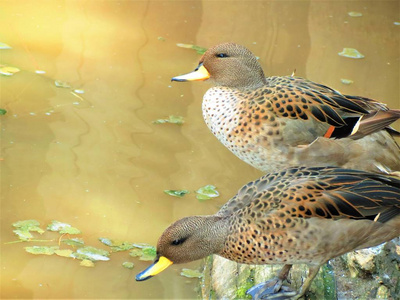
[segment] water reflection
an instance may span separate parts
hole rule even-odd
[[[209,46],[225,41],[233,41],[246,45],[258,55],[268,75],[296,74],[332,86],[346,93],[376,98],[394,107],[399,107],[399,27],[393,24],[398,21],[399,2],[254,1],[248,2],[202,1],[157,2],[141,1],[83,1],[21,2],[3,1],[0,16],[5,25],[1,30],[1,40],[14,48],[1,51],[0,63],[18,67],[21,71],[13,76],[0,78],[2,106],[9,112],[1,117],[2,133],[1,254],[1,298],[196,298],[196,281],[178,276],[183,266],[172,266],[168,272],[144,283],[135,283],[133,275],[149,264],[130,258],[127,253],[113,254],[110,262],[98,263],[94,269],[80,267],[78,262],[58,257],[29,256],[23,249],[23,244],[3,244],[16,239],[9,224],[21,219],[37,219],[44,225],[54,219],[70,223],[82,230],[86,244],[101,247],[97,237],[103,237],[155,244],[162,230],[173,221],[186,215],[213,213],[246,182],[258,177],[260,173],[238,160],[215,139],[205,126],[201,113],[201,96],[208,87],[206,83],[182,84],[170,83],[170,77],[192,70],[200,56],[193,51],[176,47],[176,43],[193,43],[203,46]],[[198,202],[192,193],[179,200],[163,194],[164,189],[195,189],[209,183],[217,186],[222,197],[205,203]],[[185,116],[185,125],[153,125],[152,121],[170,115]],[[367,57],[362,60],[352,60],[337,56],[343,47],[355,47]],[[72,89],[55,87],[54,80],[69,82]],[[127,260],[136,262],[133,272],[120,265]],[[348,11],[360,11],[364,16],[357,18],[348,16]],[[341,78],[353,79],[354,83],[348,86],[339,83]],[[70,93],[75,89],[83,89],[85,94]],[[34,70],[46,70],[45,74],[36,74]],[[187,266],[197,268],[200,261]]]

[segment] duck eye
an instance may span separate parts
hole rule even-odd
[[[217,52],[216,57],[223,58],[230,57],[225,53],[218,53]]]
[[[171,244],[176,246],[177,245],[183,244],[182,243],[186,240],[183,238],[179,239],[177,239],[173,241],[172,242]]]

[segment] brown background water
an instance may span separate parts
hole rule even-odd
[[[3,244],[15,240],[11,224],[18,220],[35,219],[46,225],[52,220],[67,222],[82,230],[86,244],[107,249],[96,240],[100,237],[155,244],[162,231],[173,221],[187,215],[213,213],[245,183],[262,174],[237,159],[216,140],[203,123],[201,111],[201,97],[208,87],[207,83],[170,83],[170,77],[193,70],[200,56],[195,51],[177,47],[176,43],[191,43],[206,47],[227,41],[233,41],[247,46],[259,57],[267,75],[289,75],[296,68],[296,74],[333,87],[343,92],[378,99],[394,108],[400,108],[399,74],[400,38],[400,3],[395,1],[89,1],[0,1],[0,41],[11,45],[13,49],[0,51],[0,63],[20,68],[21,72],[10,77],[0,76],[1,107],[9,112],[1,118],[1,298],[164,298],[196,298],[195,286],[198,280],[178,276],[182,267],[198,268],[200,261],[183,266],[175,265],[149,281],[136,283],[133,276],[149,264],[129,257],[127,252],[112,254],[110,262],[97,262],[95,268],[80,267],[78,261],[54,256],[33,256],[24,251],[25,244]],[[192,191],[206,184],[215,184],[221,194],[219,198],[201,203],[195,199],[193,192],[181,199],[165,195],[162,190],[186,188]],[[152,121],[170,115],[185,116],[185,125],[153,125]],[[359,60],[341,57],[337,54],[345,47],[354,47],[366,56]],[[86,91],[78,99],[70,90],[55,87],[54,80],[68,81],[74,88]],[[133,261],[136,267],[131,271],[120,266],[123,261]],[[353,80],[351,85],[341,84],[341,77]],[[361,12],[363,17],[349,17],[351,11]],[[44,75],[35,74],[38,69],[47,71]]]

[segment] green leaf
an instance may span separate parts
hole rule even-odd
[[[74,238],[70,239],[66,239],[61,241],[67,245],[72,246],[82,246],[84,245],[84,241],[82,239],[78,238]]]
[[[181,116],[175,116],[171,115],[167,118],[169,119],[159,119],[155,121],[153,121],[153,124],[163,124],[167,123],[181,125],[184,123],[184,118]]]
[[[27,241],[33,238],[33,236],[29,231],[16,229],[17,230],[13,230],[14,233],[18,236],[20,240],[25,241]]]
[[[81,234],[81,231],[78,229],[74,227],[67,227],[59,231],[59,233],[64,234],[73,234],[71,235],[77,234]]]
[[[21,70],[15,67],[7,66],[1,66],[0,64],[0,74],[8,76],[10,76],[20,71]]]
[[[57,231],[57,232],[67,227],[71,227],[71,225],[66,223],[61,222],[54,220],[52,220],[50,224],[47,226],[47,230],[52,231]]]
[[[34,220],[21,220],[23,221],[18,221],[12,224],[12,225],[20,231],[23,232],[23,231],[28,232],[32,231],[37,232],[41,234],[45,232],[44,230],[39,227],[40,223],[38,221]]]
[[[56,253],[54,252],[60,248],[57,246],[32,246],[30,247],[25,247],[25,250],[29,253],[37,255],[54,255],[52,254]]]
[[[123,261],[122,266],[129,269],[133,269],[134,267],[134,263],[130,262],[124,262]]]
[[[80,234],[81,232],[80,230],[74,227],[73,227],[69,224],[54,220],[47,226],[47,230],[51,231],[55,231],[60,233],[63,234]]]
[[[189,193],[191,193],[187,190],[164,190],[164,194],[165,193],[168,195],[176,197],[180,197],[180,198]]]
[[[81,266],[89,267],[93,267],[95,266],[93,262],[93,261],[87,259],[83,259],[80,263]]]
[[[195,50],[198,54],[202,55],[203,54],[207,51],[207,48],[206,48],[191,44],[188,44],[178,43],[177,46],[183,48],[191,49]]]
[[[62,81],[58,80],[56,80],[55,83],[56,87],[63,88],[71,88],[70,84],[67,82]]]
[[[72,256],[78,259],[84,260],[99,261],[108,261],[110,253],[108,251],[90,246],[86,246],[86,247],[79,248],[76,252],[72,254]]]
[[[189,278],[202,278],[203,276],[203,275],[200,271],[191,269],[183,268],[181,271],[180,275]]]
[[[196,198],[201,201],[206,200],[210,200],[208,199],[214,198],[219,196],[219,192],[217,191],[215,186],[211,185],[206,185],[206,186],[199,188],[196,192]]]
[[[133,248],[134,248],[133,244],[125,241],[112,240],[107,238],[99,238],[99,241],[108,246],[111,247],[112,252],[116,252],[129,250]]]
[[[147,261],[151,261],[155,259],[156,255],[156,251],[155,247],[147,244],[133,244],[133,245],[135,248],[130,251],[129,255],[133,257],[139,257],[140,260]]]
[[[362,17],[362,13],[355,11],[351,11],[347,13],[350,17]]]
[[[337,53],[341,56],[351,58],[360,59],[366,57],[357,50],[353,48],[343,48],[342,52]]]
[[[352,17],[361,17],[363,14],[359,12],[355,12],[351,11],[353,12],[348,12],[348,15]]]
[[[348,79],[343,79],[342,77],[341,82],[344,84],[349,85],[353,83],[355,81]]]
[[[0,109],[0,115],[5,115],[7,112],[5,109]]]
[[[10,49],[13,48],[8,45],[4,43],[0,42],[0,49]]]
[[[64,250],[57,249],[59,250],[55,250],[55,254],[59,256],[66,257],[72,257],[73,251],[69,249],[62,249]]]

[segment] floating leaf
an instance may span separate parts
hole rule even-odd
[[[17,229],[18,230],[13,230],[13,231],[19,238],[19,239],[23,241],[27,241],[33,238],[33,236],[30,232],[25,230],[21,230]]]
[[[358,12],[348,12],[348,15],[352,17],[361,17],[362,15],[362,13]]]
[[[81,234],[81,231],[78,229],[74,227],[67,227],[59,231],[59,233],[66,234],[73,234],[71,235],[77,234]]]
[[[147,261],[151,261],[155,259],[156,255],[156,251],[155,247],[147,244],[133,244],[133,245],[135,248],[130,251],[129,255],[133,257],[139,257],[140,260]]]
[[[29,253],[37,255],[53,255],[55,252],[60,247],[56,246],[33,246],[31,247],[25,247],[25,250]]]
[[[348,79],[343,79],[342,77],[341,82],[344,84],[349,85],[353,83],[355,81]]]
[[[72,257],[79,259],[85,260],[85,259],[93,261],[108,261],[110,253],[108,251],[90,246],[86,246],[86,247],[79,248],[76,252],[72,254]]]
[[[56,231],[63,234],[80,234],[81,232],[80,230],[74,227],[73,227],[69,224],[54,220],[47,226],[47,230],[52,231]]]
[[[164,190],[164,194],[165,193],[168,195],[176,197],[182,197],[187,194],[190,193],[188,190]]]
[[[21,231],[28,231],[26,232],[32,231],[37,232],[41,234],[45,232],[44,230],[39,227],[40,223],[38,221],[34,220],[21,220],[23,221],[18,221],[12,224],[13,226],[14,227]]]
[[[67,227],[71,227],[71,225],[66,223],[61,222],[54,220],[52,220],[50,224],[47,226],[47,230],[52,231],[57,231],[57,232]]]
[[[5,109],[0,109],[0,115],[5,115],[7,112]]]
[[[181,271],[180,275],[189,278],[202,278],[203,276],[203,275],[200,271],[191,269],[183,268]]]
[[[108,246],[111,247],[112,252],[116,252],[129,250],[133,248],[134,248],[133,244],[125,241],[119,241],[113,240],[106,238],[99,238],[99,241]]]
[[[10,49],[13,48],[8,45],[4,43],[0,42],[0,49]]]
[[[353,48],[343,48],[343,51],[338,53],[340,56],[352,58],[358,59],[366,57],[357,50]]]
[[[8,76],[10,76],[20,71],[21,70],[15,67],[7,66],[0,66],[0,74]]]
[[[184,122],[184,118],[181,116],[175,116],[171,115],[167,118],[169,119],[159,119],[155,121],[152,122],[155,124],[161,124],[168,123],[182,125]]]
[[[84,245],[84,241],[82,239],[78,238],[74,238],[70,239],[66,239],[61,241],[67,245],[74,246],[82,246]]]
[[[59,250],[55,250],[55,254],[59,256],[66,257],[72,257],[72,255],[73,251],[69,249],[62,249],[64,250],[57,249]]]
[[[134,263],[130,262],[124,262],[123,261],[122,266],[129,269],[133,269],[134,267]]]
[[[70,84],[67,82],[62,81],[58,80],[56,80],[55,83],[56,87],[65,88],[71,88]]]
[[[195,50],[198,54],[202,55],[203,54],[207,51],[207,48],[202,47],[191,44],[188,44],[178,43],[177,46],[183,48],[191,49]]]
[[[199,200],[208,200],[219,196],[219,192],[217,191],[215,186],[211,185],[206,185],[206,186],[199,188],[196,192],[196,198]]]
[[[94,265],[93,261],[87,259],[83,259],[80,263],[81,266],[90,267],[94,267]]]

